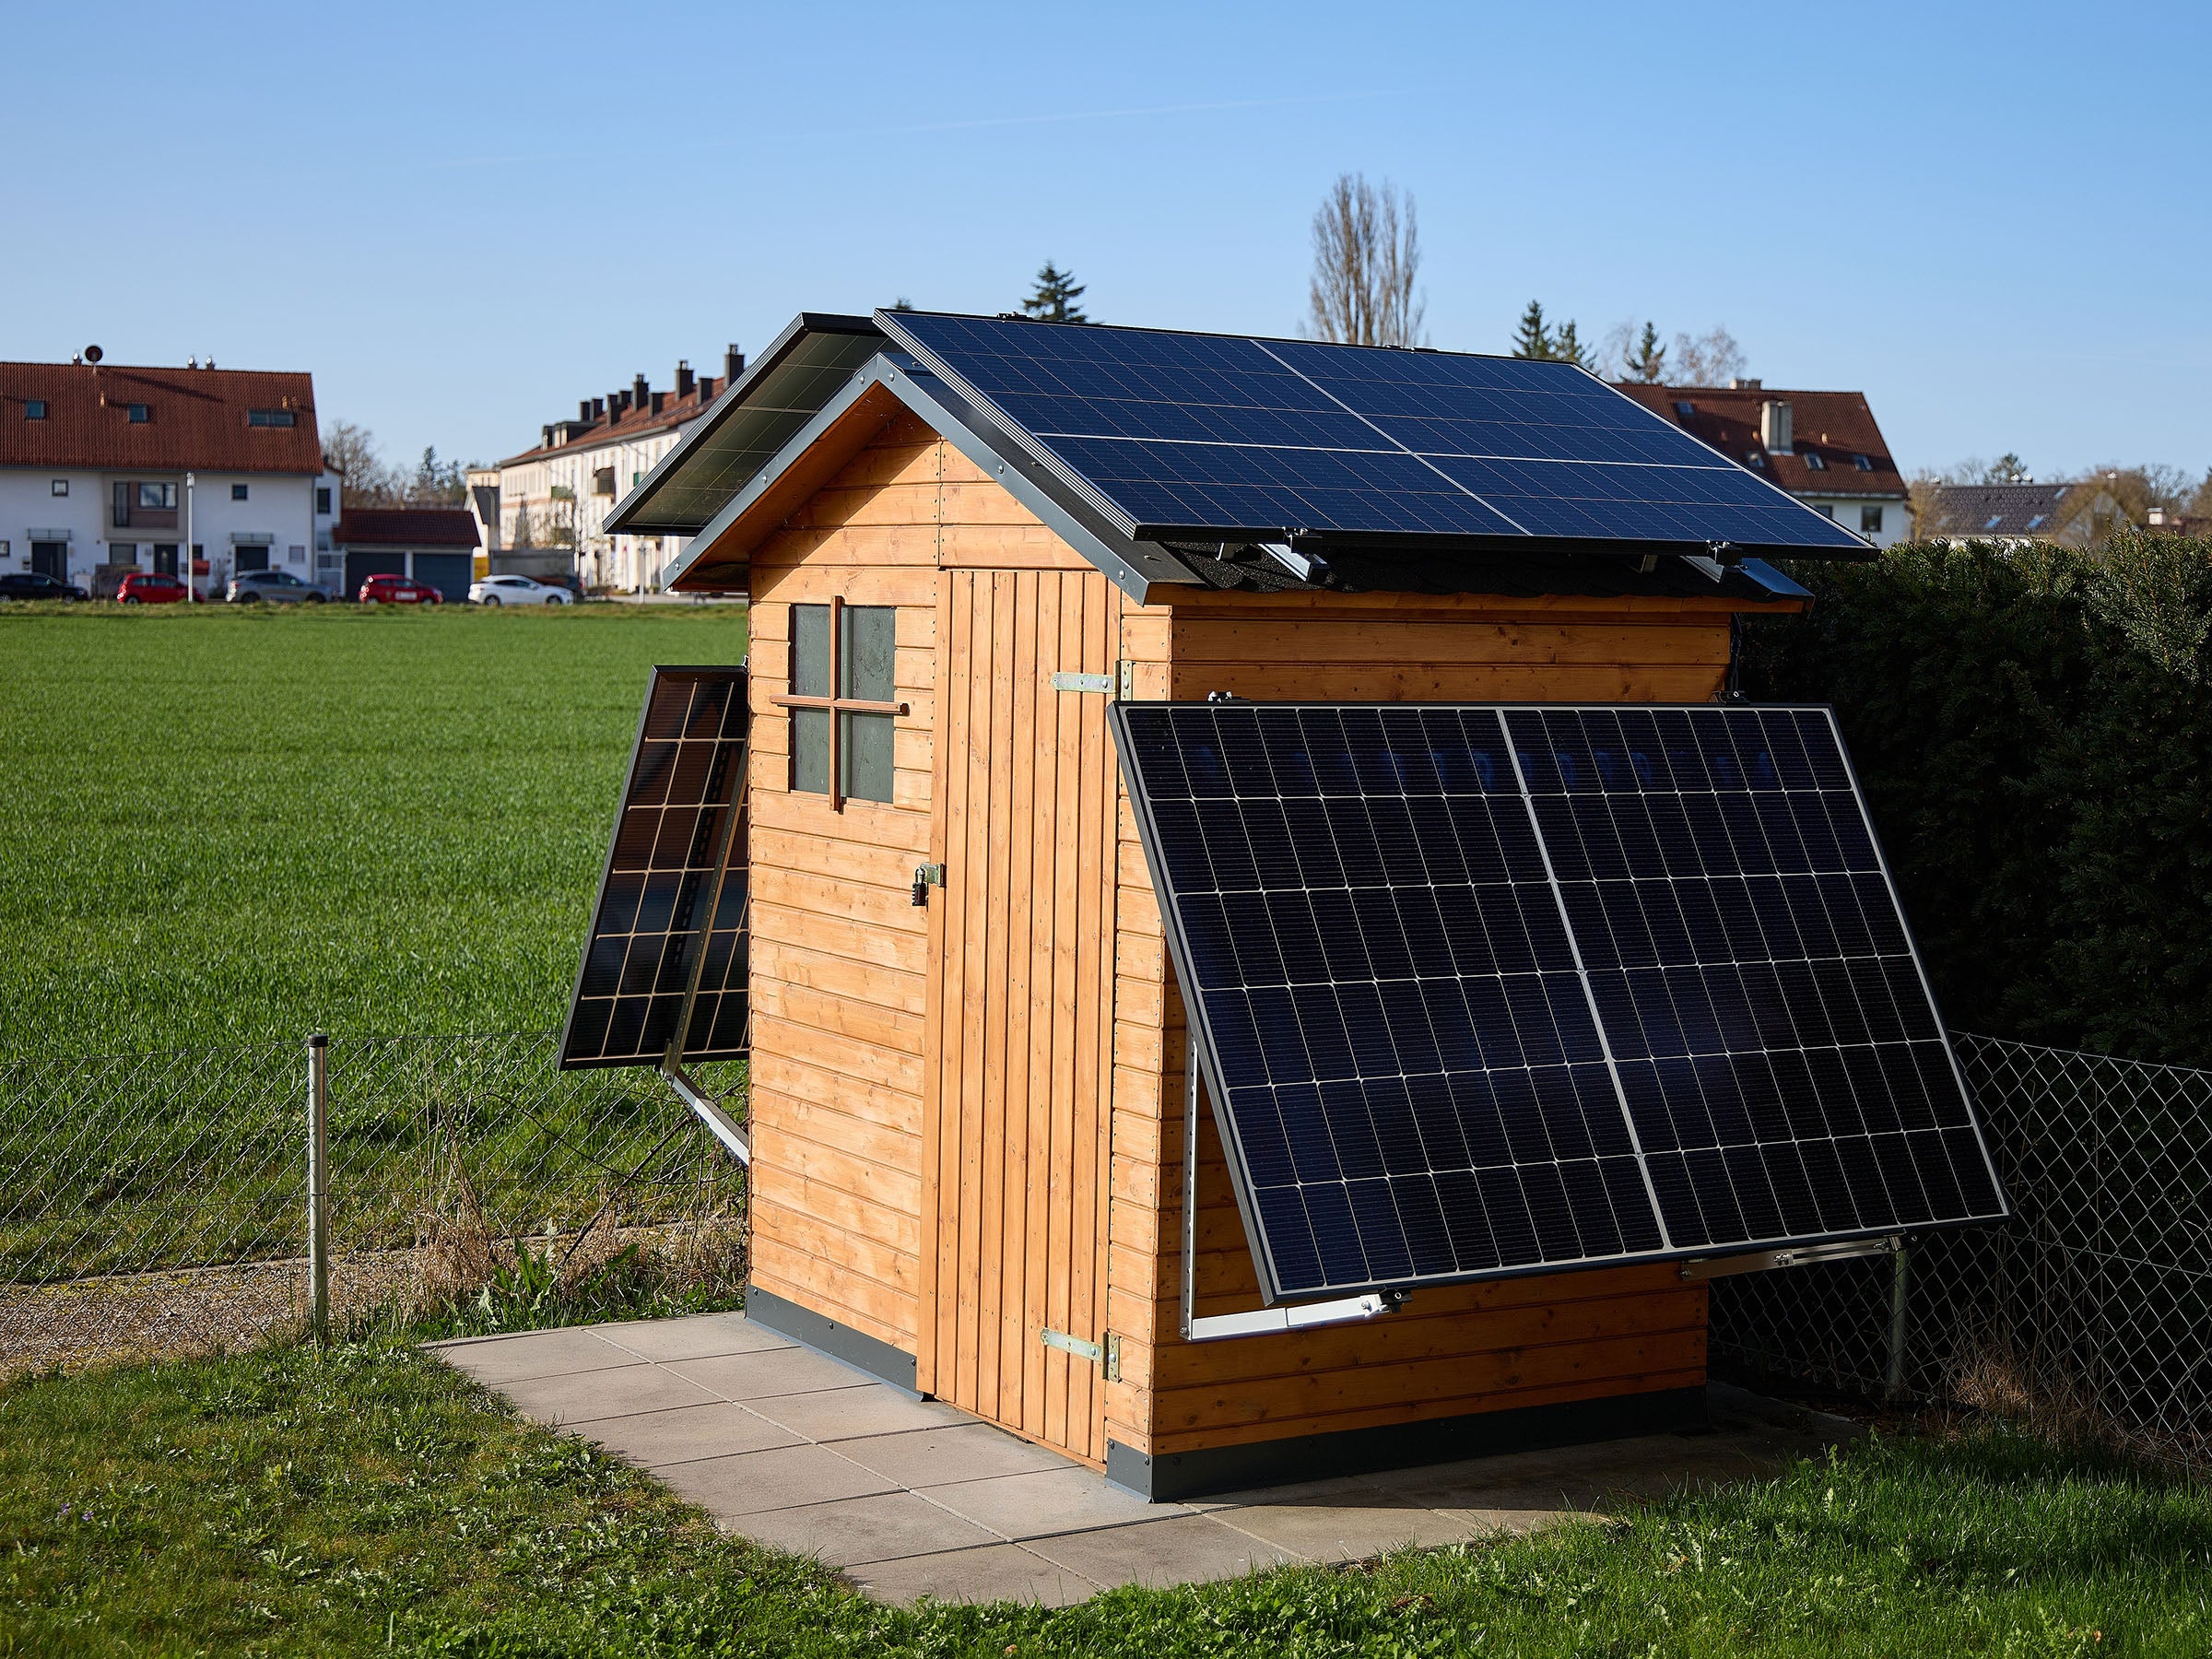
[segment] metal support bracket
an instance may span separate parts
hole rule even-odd
[[[749,1167],[751,1157],[749,1142],[743,1129],[723,1111],[713,1099],[699,1088],[678,1065],[672,1062],[663,1065],[662,1074],[680,1100],[703,1121],[711,1132],[740,1162]]]
[[[1183,1181],[1181,1258],[1181,1330],[1185,1341],[1199,1342],[1260,1335],[1371,1319],[1404,1306],[1409,1296],[1404,1289],[1389,1288],[1355,1297],[1220,1315],[1200,1316],[1195,1313],[1195,1196],[1199,1084],[1195,1051],[1185,1046],[1186,1084],[1183,1136]]]
[[[1040,1331],[1041,1339],[1044,1345],[1093,1363],[1101,1363],[1106,1356],[1101,1345],[1049,1328],[1044,1328]]]
[[[1903,1247],[1902,1235],[1890,1235],[1879,1238],[1835,1243],[1801,1246],[1688,1261],[1680,1265],[1679,1277],[1686,1281],[1700,1281],[1749,1273],[1900,1253]]]
[[[1112,694],[1116,688],[1115,677],[1110,674],[1055,671],[1052,677],[1052,685],[1055,691]]]

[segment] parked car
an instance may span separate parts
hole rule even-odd
[[[260,602],[320,604],[325,597],[320,590],[282,571],[258,571],[233,575],[227,585],[227,598],[231,603],[256,603]]]
[[[174,575],[139,571],[124,574],[118,585],[115,597],[118,603],[125,605],[178,603],[186,601],[187,594],[183,582]]]
[[[24,600],[54,599],[68,601],[84,601],[90,597],[86,590],[43,572],[0,573],[0,600]]]
[[[365,606],[383,604],[408,605],[439,605],[444,602],[442,592],[432,585],[397,573],[379,573],[369,576],[362,584],[358,594],[359,602]]]
[[[471,584],[468,596],[471,603],[491,607],[512,605],[564,605],[575,602],[573,594],[566,588],[547,583],[521,575],[504,574],[487,577]]]

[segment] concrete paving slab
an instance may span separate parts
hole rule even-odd
[[[845,1575],[868,1595],[895,1606],[910,1606],[924,1596],[947,1603],[1012,1601],[1058,1607],[1086,1600],[1102,1587],[1017,1545],[1000,1544],[955,1552],[908,1558],[851,1569]]]
[[[940,1402],[921,1400],[883,1383],[867,1383],[858,1387],[835,1387],[804,1394],[793,1393],[751,1399],[750,1409],[806,1439],[827,1442],[959,1425],[974,1425],[975,1419],[967,1413]],[[1054,1455],[1054,1466],[1065,1466],[1067,1460]]]
[[[1066,1534],[1031,1540],[1025,1546],[1034,1553],[1104,1585],[1135,1584],[1160,1587],[1238,1577],[1296,1559],[1287,1551],[1233,1528],[1210,1516],[1184,1515],[1097,1530]]]
[[[608,1451],[647,1468],[803,1443],[799,1437],[734,1403],[720,1401],[596,1421],[589,1427],[589,1437]]]
[[[743,1531],[756,1541],[798,1554],[813,1556],[831,1566],[850,1567],[919,1556],[931,1557],[1003,1541],[985,1529],[953,1515],[916,1493],[896,1490],[876,1495],[758,1513],[747,1518]]]
[[[678,1493],[710,1511],[717,1520],[752,1535],[748,1518],[770,1512],[899,1490],[897,1483],[818,1445],[800,1445],[668,1465],[654,1473]]]
[[[441,1357],[488,1387],[501,1387],[511,1382],[636,1364],[637,1356],[610,1345],[583,1328],[562,1329],[437,1345]]]
[[[991,1425],[970,1421],[958,1426],[925,1429],[900,1433],[837,1441],[838,1453],[912,1488],[925,1489],[945,1484],[1065,1468],[1068,1461],[1051,1450],[1025,1441]]]
[[[670,1362],[667,1370],[724,1397],[743,1402],[782,1395],[867,1386],[884,1387],[859,1371],[803,1347],[792,1347],[752,1352]]]
[[[1474,1524],[1467,1519],[1427,1508],[1382,1501],[1364,1503],[1249,1503],[1211,1511],[1207,1518],[1289,1553],[1315,1561],[1336,1562],[1361,1559],[1407,1545],[1430,1547],[1460,1541],[1471,1534]]]
[[[713,1402],[716,1396],[711,1392],[663,1368],[634,1364],[608,1370],[566,1374],[503,1384],[500,1391],[524,1415],[544,1423],[564,1427],[575,1427],[618,1418]]]
[[[602,1339],[650,1361],[672,1361],[797,1347],[794,1340],[733,1314],[710,1314],[680,1319],[629,1322],[589,1328]]]
[[[955,1512],[1016,1542],[1055,1534],[1131,1524],[1192,1512],[1179,1505],[1151,1503],[1106,1484],[1097,1473],[1072,1464],[1061,1468],[930,1488],[930,1497]]]

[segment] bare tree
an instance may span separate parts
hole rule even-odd
[[[1312,220],[1313,270],[1310,288],[1310,313],[1302,331],[1310,338],[1360,345],[1406,347],[1424,344],[1425,296],[1417,287],[1420,258],[1416,205],[1410,192],[1402,196],[1387,180],[1378,189],[1359,174],[1345,173],[1336,180]]]
[[[382,460],[371,431],[343,419],[331,422],[323,431],[323,452],[326,466],[341,475],[341,505],[379,506],[397,504],[401,492],[398,480]]]
[[[1722,386],[1747,374],[1747,361],[1742,349],[1724,325],[1716,325],[1703,336],[1695,338],[1677,333],[1671,348],[1673,383],[1689,386]]]

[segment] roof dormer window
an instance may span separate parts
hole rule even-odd
[[[1688,421],[1695,414],[1694,406],[1690,402],[1678,400],[1674,403],[1674,410],[1679,419]]]
[[[1869,457],[1864,454],[1853,454],[1853,465],[1856,469],[1863,472],[1870,472],[1875,470],[1873,462]]]
[[[1814,471],[1824,471],[1828,468],[1824,457],[1817,453],[1807,452],[1803,458],[1808,469]]]

